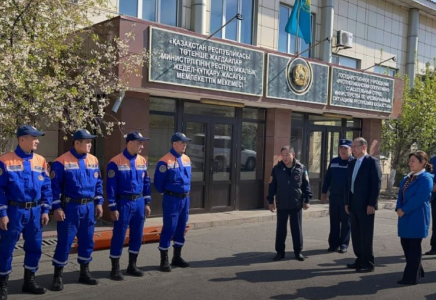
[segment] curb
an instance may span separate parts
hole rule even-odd
[[[240,216],[227,219],[187,222],[191,230],[223,226],[232,225],[230,226],[254,223],[267,222],[276,221],[276,214],[262,209],[260,210],[252,210],[252,216]],[[328,204],[316,204],[311,206],[308,210],[303,211],[303,219],[325,217],[329,216],[329,211]],[[396,204],[396,200],[381,200],[379,203],[379,210],[384,209],[395,209]],[[108,226],[110,222],[103,222],[104,227],[95,227],[95,233],[101,234],[107,232],[112,232],[112,227]],[[55,229],[54,231],[43,232],[43,239],[57,238],[57,233]],[[151,219],[146,222],[146,227],[153,226],[162,226],[161,221],[155,221]]]

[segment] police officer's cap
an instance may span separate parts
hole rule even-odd
[[[150,139],[150,138],[143,137],[141,133],[137,132],[131,132],[127,135],[126,139],[126,143],[128,143],[130,141],[136,141],[134,140],[141,141],[146,141]]]
[[[176,142],[180,141],[185,142],[189,142],[192,140],[188,138],[185,134],[178,132],[174,134],[171,139],[171,142]]]
[[[339,142],[339,146],[342,147],[344,147],[351,148],[352,144],[352,141],[347,139],[341,139]]]
[[[27,135],[34,136],[44,136],[45,134],[44,132],[38,131],[35,127],[28,125],[21,125],[17,130],[17,138],[23,136]]]
[[[89,131],[84,129],[79,129],[81,130],[78,130],[74,133],[73,138],[74,142],[75,140],[90,139],[95,139],[98,137],[95,135],[91,135]]]

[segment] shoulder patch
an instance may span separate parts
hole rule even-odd
[[[54,179],[56,175],[55,171],[51,171],[50,175],[50,179]]]
[[[97,172],[94,172],[94,178],[98,178],[99,176],[99,172],[95,171]]]
[[[40,181],[44,181],[44,177],[41,175],[39,175],[38,178]]]
[[[109,178],[113,178],[115,175],[115,171],[113,170],[109,170],[108,175]]]
[[[161,165],[159,168],[159,171],[162,173],[166,172],[167,168],[165,165]]]
[[[1,168],[0,168],[0,175],[1,177],[3,173],[3,169]]]

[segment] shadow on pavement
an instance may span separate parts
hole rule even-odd
[[[384,289],[401,288],[407,288],[407,286],[397,284],[396,281],[401,279],[402,275],[401,271],[396,273],[368,275],[360,277],[360,281],[348,281],[340,282],[336,285],[325,287],[310,287],[299,289],[298,288],[294,294],[284,294],[273,296],[269,299],[308,299],[312,300],[336,298],[342,296],[347,297],[367,295],[375,295],[379,291]],[[436,272],[432,272],[430,273],[426,273],[426,278],[423,279],[420,285],[427,284],[434,284],[436,281]],[[426,296],[427,299],[435,299],[435,294]]]

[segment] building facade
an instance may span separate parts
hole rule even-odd
[[[130,51],[136,52],[148,48],[152,57],[150,65],[142,70],[143,77],[132,79],[129,88],[115,117],[127,124],[121,131],[116,131],[108,138],[98,140],[94,148],[103,168],[111,158],[124,148],[124,133],[137,129],[152,139],[147,144],[144,155],[149,159],[149,172],[152,177],[158,159],[170,149],[170,136],[176,131],[182,131],[193,140],[186,150],[193,163],[193,177],[191,199],[191,212],[210,212],[259,208],[265,205],[265,195],[271,170],[279,158],[281,146],[291,144],[295,149],[297,158],[307,165],[315,200],[319,197],[322,180],[330,159],[338,154],[338,139],[362,136],[368,140],[370,153],[380,156],[381,128],[382,120],[397,117],[401,110],[403,81],[393,76],[406,74],[410,76],[423,71],[427,62],[432,62],[436,54],[433,45],[436,41],[436,4],[426,0],[383,1],[379,0],[312,0],[312,42],[309,44],[283,31],[295,1],[255,0],[119,0],[108,5],[108,10],[121,16],[96,24],[102,34],[123,36],[126,32],[133,31],[136,37]],[[161,215],[160,201],[153,201],[152,210],[154,215]],[[157,200],[160,196],[154,191],[152,197]],[[65,150],[61,144],[59,152]]]

